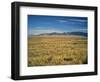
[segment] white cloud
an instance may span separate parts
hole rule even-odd
[[[88,21],[84,19],[69,19],[69,21],[78,22],[82,22],[83,23]]]
[[[61,23],[64,23],[68,21],[65,20],[55,20]]]
[[[81,29],[73,29],[70,31],[74,32],[72,31],[79,32],[87,32],[87,29],[83,29],[85,28]]]
[[[28,35],[36,35],[44,33],[50,33],[55,32],[62,33],[64,32],[60,30],[50,29],[44,29],[46,30],[42,29],[37,30],[39,29],[30,29],[28,33],[30,34]]]
[[[69,19],[65,20],[55,20],[61,23],[64,23],[69,21],[72,22],[79,22],[83,23],[88,21],[84,19]]]

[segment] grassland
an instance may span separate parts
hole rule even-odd
[[[87,56],[88,58],[87,54],[88,56],[87,51],[87,38],[78,36],[30,36],[32,37],[28,37],[28,64],[29,68],[31,66],[46,66],[50,65],[48,66],[53,65],[68,65],[83,64],[87,64]]]

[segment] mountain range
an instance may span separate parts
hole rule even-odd
[[[82,36],[87,37],[89,35],[87,33],[81,32],[65,32],[61,33],[55,32],[51,32],[53,33],[43,33],[38,35],[71,35]]]

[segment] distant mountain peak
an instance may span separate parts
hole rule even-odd
[[[38,35],[71,35],[82,36],[87,37],[88,36],[87,33],[83,32],[65,32],[61,33],[55,32],[51,32],[53,33],[43,33]]]

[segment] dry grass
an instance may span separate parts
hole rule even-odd
[[[82,64],[87,64],[87,38],[76,36],[32,36],[28,38],[28,66],[40,66],[55,65],[67,65]]]

